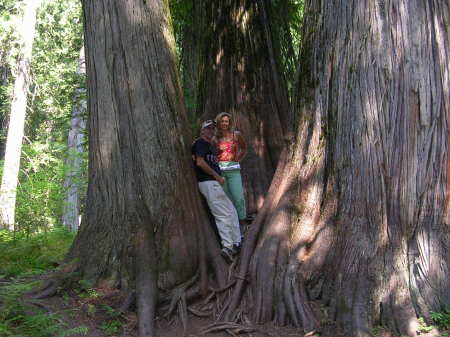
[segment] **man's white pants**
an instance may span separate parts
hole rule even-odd
[[[209,207],[215,219],[216,224],[221,240],[222,246],[231,249],[235,245],[241,245],[241,234],[239,225],[239,221],[236,209],[224,191],[221,185],[216,180],[207,180],[209,181],[198,182],[200,191],[207,201]]]

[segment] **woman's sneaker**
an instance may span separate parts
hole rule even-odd
[[[223,247],[221,251],[221,255],[225,260],[227,263],[231,263],[233,260],[233,254],[232,250],[226,247]]]

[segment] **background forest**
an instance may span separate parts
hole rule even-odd
[[[34,38],[29,91],[27,93],[27,111],[17,193],[16,214],[16,231],[30,234],[49,230],[54,227],[61,224],[64,195],[64,179],[67,169],[66,164],[69,154],[67,141],[74,102],[75,89],[85,86],[85,78],[78,73],[79,56],[82,45],[82,29],[81,4],[76,1],[44,1],[39,9],[37,15],[36,34]],[[23,2],[17,1],[3,1],[1,5],[1,43],[1,81],[0,105],[1,131],[0,146],[2,157],[4,159],[14,82],[21,45],[17,35],[18,26],[22,24]],[[83,172],[86,171],[86,156],[84,155]],[[86,182],[85,172],[78,178]],[[84,148],[83,154],[87,149],[87,144],[83,144]]]
[[[75,310],[84,310],[89,317],[97,319],[97,331],[103,336],[126,336],[134,327],[116,308],[115,303],[98,301],[105,296],[89,281],[77,279],[72,292],[62,292],[62,300],[68,303],[75,297],[79,306],[72,311],[48,314],[45,310],[31,309],[18,299],[38,285],[46,273],[56,271],[72,245],[71,255],[83,249],[79,241],[73,244],[80,224],[87,211],[89,140],[89,121],[84,43],[82,2],[75,0],[0,0],[0,169],[3,177],[0,202],[0,250],[3,258],[0,267],[0,336],[91,336],[85,323],[67,324],[67,317],[76,317]],[[305,172],[314,171],[315,159],[311,163],[296,153],[295,146],[285,146],[297,137],[302,146],[301,134],[316,127],[314,135],[304,136],[313,144],[317,140],[319,152],[309,156],[319,158],[329,139],[335,135],[331,127],[305,125],[313,122],[315,117],[309,116],[300,107],[308,106],[316,97],[299,96],[299,82],[322,90],[320,79],[299,78],[299,73],[323,67],[309,61],[313,55],[303,49],[320,30],[313,22],[317,11],[310,7],[309,16],[305,17],[305,0],[273,0],[265,7],[263,24],[251,21],[242,13],[238,15],[241,32],[220,31],[226,16],[215,19],[211,13],[227,14],[213,5],[208,13],[194,0],[169,0],[171,23],[175,40],[176,66],[179,75],[190,134],[199,134],[200,122],[208,114],[204,111],[218,111],[229,108],[225,102],[248,98],[247,106],[238,115],[245,134],[254,136],[256,145],[259,130],[254,127],[262,118],[270,122],[272,135],[284,134],[268,143],[265,164],[255,165],[251,153],[248,165],[261,167],[260,171],[252,171],[256,184],[247,186],[250,209],[266,214],[276,210],[258,221],[269,233],[277,216],[282,216],[286,210],[280,206],[286,196],[298,202],[291,187],[286,187],[283,197],[268,197],[268,207],[254,196],[274,192],[269,188],[272,176],[283,187],[282,169],[291,172],[302,165]],[[212,62],[211,54],[225,46],[236,53],[228,60],[232,66],[241,64],[246,70],[235,76],[249,87],[237,89],[227,82],[223,98],[216,91],[219,71]],[[290,248],[274,239],[254,245],[256,259],[251,264],[251,272],[257,275],[261,264],[266,263],[264,252],[276,247],[281,252],[270,262],[280,265],[271,277],[280,282],[278,272],[289,274]],[[450,329],[450,313],[443,307],[418,317],[418,331],[429,336],[447,336]],[[20,166],[16,176],[17,186],[13,211],[6,209],[8,189],[4,172],[9,171],[7,147],[16,133],[19,144],[13,152],[20,155]],[[22,75],[24,80],[21,86],[24,108],[23,137],[18,129],[11,130],[17,86]],[[259,298],[257,320],[263,322],[270,320],[273,304]],[[292,314],[289,308],[282,310],[288,321],[297,327],[310,312],[305,306],[305,313]],[[384,321],[367,332],[366,336],[387,336],[391,322]],[[275,102],[267,115],[251,115],[252,106],[268,106]],[[243,1],[249,13],[258,13],[260,2]],[[267,65],[258,57],[260,50],[274,50]],[[35,32],[26,32],[28,14],[36,17]],[[220,35],[239,37],[229,45],[216,37]],[[291,150],[292,166],[281,154],[280,148]],[[290,239],[304,240],[292,229],[284,229]],[[332,179],[324,178],[323,195],[331,190]],[[181,301],[170,304],[168,311],[183,310]],[[288,210],[294,214],[308,213],[306,206]],[[326,196],[315,201],[322,207],[332,200]],[[319,277],[308,268],[306,274],[316,281]],[[298,226],[308,222],[298,215]],[[259,282],[260,292],[269,278]],[[278,292],[267,297],[276,302]],[[329,60],[318,52],[314,57]],[[272,41],[268,48],[264,43],[265,39]],[[357,73],[351,64],[349,74]],[[32,49],[27,57],[27,42]],[[286,321],[275,314],[274,320]],[[291,180],[307,179],[299,175]],[[290,286],[303,282],[295,279]],[[323,175],[334,174],[330,168]],[[329,124],[339,122],[330,117]],[[82,272],[69,270],[69,275]],[[333,281],[325,278],[320,284]],[[251,88],[254,82],[261,88]],[[327,309],[313,308],[323,313]],[[342,172],[349,168],[343,164]],[[208,30],[209,25],[218,31]],[[324,319],[325,325],[332,320]]]

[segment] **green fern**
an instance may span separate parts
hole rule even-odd
[[[431,312],[431,315],[430,315],[433,320],[439,328],[445,330],[449,330],[450,328],[450,310],[444,310],[441,312]]]
[[[20,300],[24,294],[39,285],[40,281],[29,281],[29,276],[53,269],[57,261],[61,260],[73,238],[73,234],[61,229],[57,229],[47,233],[43,233],[27,236],[20,233],[12,233],[0,230],[0,248],[3,258],[0,268],[0,336],[41,337],[55,336],[62,331],[68,336],[71,330],[67,330],[65,325],[57,315],[41,311],[34,307],[30,309]]]
[[[56,228],[48,233],[39,233],[28,235],[21,233],[0,230],[0,250],[2,253],[2,264],[0,264],[0,275],[4,278],[21,277],[34,275],[54,269],[57,264],[62,260],[73,240],[74,234],[62,228]]]
[[[59,337],[66,337],[76,335],[82,335],[87,336],[89,329],[85,326],[78,326],[80,327],[73,328],[65,331],[56,336]]]

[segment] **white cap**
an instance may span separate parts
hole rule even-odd
[[[211,125],[214,125],[215,127],[215,122],[212,120],[207,120],[203,122],[201,128],[202,129],[207,127]]]

